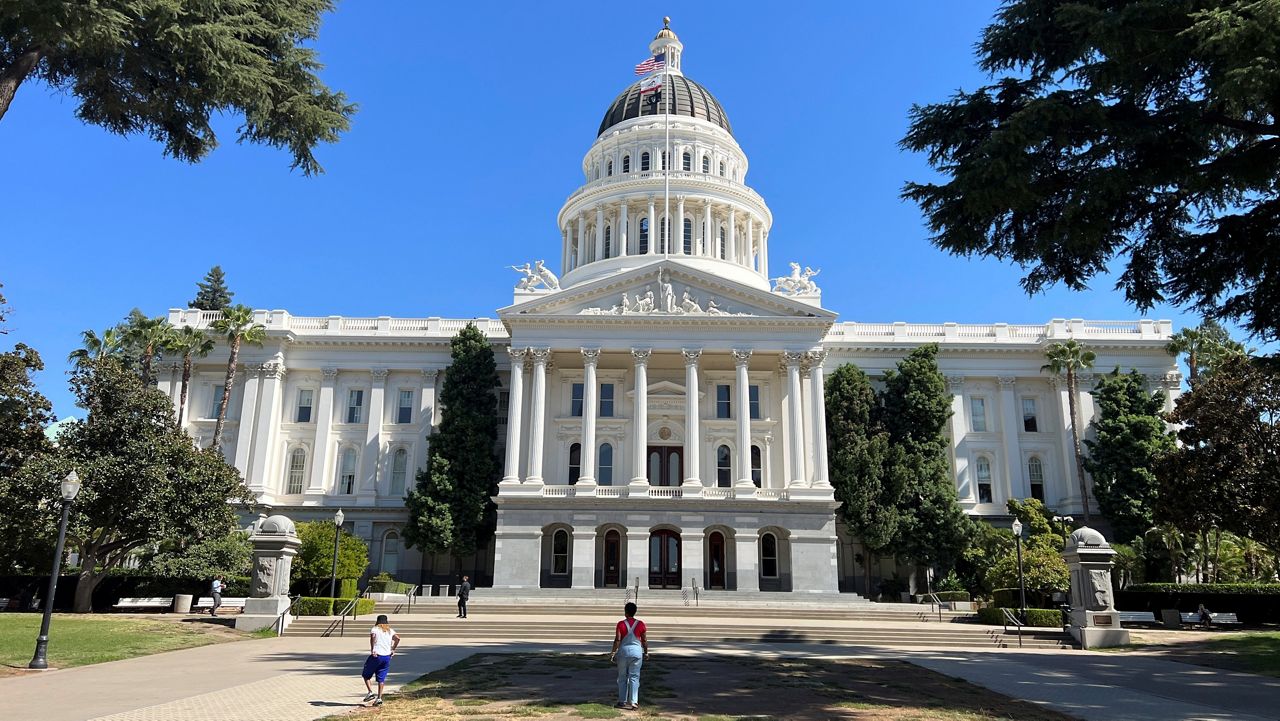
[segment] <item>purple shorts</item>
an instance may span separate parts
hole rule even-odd
[[[371,655],[366,658],[363,668],[362,677],[367,680],[375,676],[379,683],[385,682],[390,666],[391,656],[387,655],[373,656]]]

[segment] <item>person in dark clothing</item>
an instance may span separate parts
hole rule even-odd
[[[467,604],[472,586],[469,581],[469,576],[464,575],[457,591],[458,618],[467,618]]]

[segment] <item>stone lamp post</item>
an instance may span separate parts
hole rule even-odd
[[[260,522],[250,538],[253,548],[253,575],[250,587],[250,597],[246,599],[244,612],[236,617],[236,628],[240,630],[254,630],[270,626],[289,608],[290,600],[288,596],[292,560],[301,545],[294,522],[283,515],[273,515]],[[288,625],[290,619],[286,614],[283,624]]]
[[[1121,628],[1119,614],[1115,609],[1111,573],[1115,552],[1099,531],[1086,527],[1081,527],[1073,532],[1068,538],[1062,555],[1068,566],[1070,575],[1070,598],[1069,631],[1084,649],[1115,646],[1129,643],[1129,632]]]

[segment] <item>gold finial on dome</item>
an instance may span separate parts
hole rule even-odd
[[[667,38],[678,39],[674,32],[670,28],[670,16],[664,16],[663,21],[664,26],[655,37],[655,39]]]

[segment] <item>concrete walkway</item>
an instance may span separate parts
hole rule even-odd
[[[0,718],[57,721],[258,721],[262,719],[308,721],[355,707],[365,692],[357,673],[367,650],[366,638],[284,638],[227,643],[90,666],[0,680]],[[996,650],[948,652],[781,644],[702,647],[673,646],[654,650],[658,655],[762,655],[901,659],[1090,721],[1259,721],[1280,719],[1280,680],[1216,670],[1145,657],[1081,652]],[[489,644],[442,638],[405,640],[396,659],[389,689],[480,651],[519,652],[549,649],[565,652],[600,653],[607,651],[607,640],[596,644]]]

